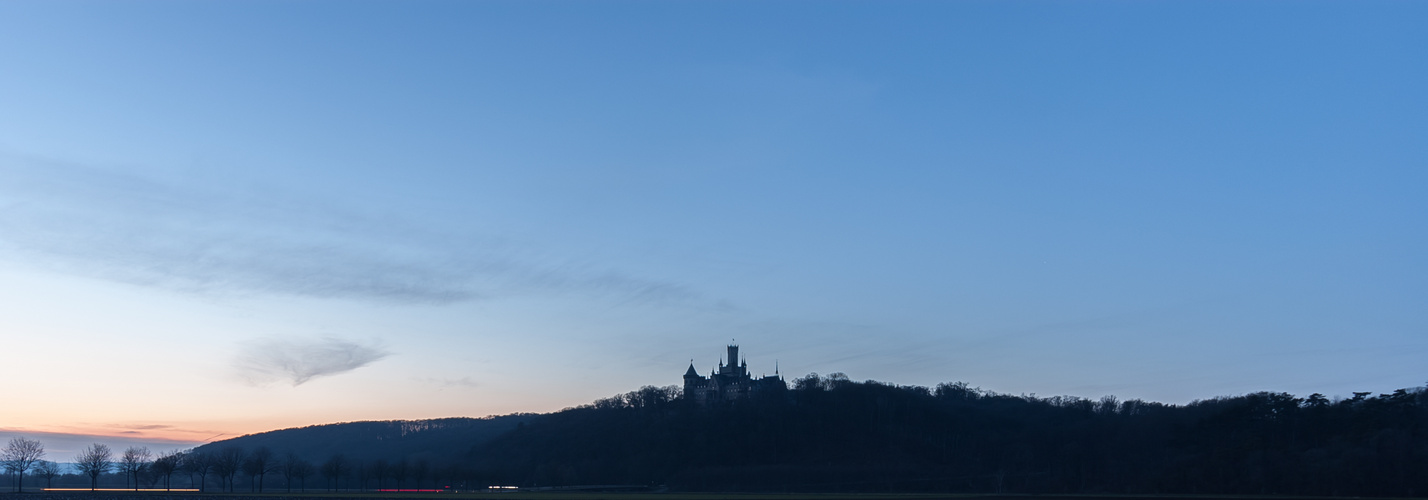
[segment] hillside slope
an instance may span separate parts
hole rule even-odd
[[[319,463],[334,455],[340,454],[354,462],[397,459],[426,460],[435,463],[461,462],[473,446],[479,445],[513,429],[535,416],[530,413],[480,418],[448,418],[424,420],[367,421],[328,424],[278,430],[248,435],[207,444],[194,449],[200,453],[216,453],[224,448],[235,447],[251,450],[265,447],[280,455],[290,451],[311,462]]]
[[[904,491],[994,493],[1268,494],[1414,496],[1428,491],[1428,391],[1417,388],[1335,401],[1316,395],[1301,399],[1284,393],[1259,393],[1172,405],[1134,400],[1029,397],[996,394],[947,383],[933,389],[814,377],[801,379],[784,395],[701,409],[654,391],[641,391],[533,419],[526,425],[478,446],[471,456],[473,469],[505,484],[536,486],[580,484],[660,484],[685,491]]]

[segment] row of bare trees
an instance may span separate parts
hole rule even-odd
[[[326,486],[333,490],[340,489],[342,480],[350,488],[354,479],[359,489],[367,489],[374,482],[377,489],[388,487],[387,480],[394,481],[397,488],[403,488],[407,479],[415,479],[419,488],[423,479],[441,477],[448,470],[436,471],[425,461],[410,462],[404,459],[395,461],[378,460],[366,463],[354,463],[340,454],[332,456],[319,467],[292,452],[279,456],[266,446],[249,451],[234,445],[214,452],[186,451],[166,453],[152,460],[148,449],[132,447],[116,460],[107,446],[95,443],[76,457],[76,466],[81,473],[89,477],[92,490],[96,487],[99,476],[112,470],[123,474],[137,489],[142,475],[152,482],[162,481],[166,490],[171,488],[173,475],[181,474],[189,476],[190,486],[206,491],[214,481],[220,491],[237,492],[239,476],[247,480],[249,491],[263,492],[270,476],[281,476],[288,492],[294,489],[305,492],[307,480],[320,473],[326,480]]]
[[[200,479],[200,489],[207,489],[207,477],[211,475],[218,479],[219,489],[223,491],[232,491],[234,487],[234,480],[238,473],[244,472],[258,479],[257,484],[260,492],[263,484],[262,480],[272,469],[272,452],[264,448],[249,456],[240,448],[230,447],[218,453],[194,453],[186,457],[184,464],[186,472],[198,475]]]
[[[17,437],[12,439],[0,453],[0,460],[5,470],[16,477],[15,491],[21,491],[24,473],[35,467],[40,475],[48,474],[50,479],[58,473],[59,468],[57,464],[43,460],[45,453],[43,446],[39,441],[21,437]]]
[[[216,453],[188,451],[164,454],[149,462],[147,450],[140,449],[137,453],[128,450],[116,464],[119,472],[133,477],[137,485],[140,473],[146,473],[155,482],[162,480],[165,489],[171,489],[173,474],[187,474],[192,485],[196,484],[200,490],[207,490],[210,475],[216,480],[221,491],[235,491],[236,479],[240,473],[249,479],[249,490],[263,492],[267,475],[280,474],[285,478],[288,491],[292,490],[295,485],[305,491],[305,481],[317,471],[314,466],[291,452],[280,458],[267,448],[260,448],[249,453],[238,447],[230,447]],[[94,445],[79,457],[81,471],[91,476],[92,484],[106,469],[108,449],[102,445]]]
[[[380,460],[356,462],[341,454],[335,454],[319,465],[314,465],[291,451],[279,456],[266,447],[261,447],[249,452],[240,447],[232,446],[213,452],[192,451],[181,454],[177,471],[190,475],[190,483],[206,491],[210,476],[217,481],[220,491],[236,492],[236,482],[240,474],[247,479],[249,491],[263,492],[268,475],[280,475],[288,491],[295,489],[306,492],[306,480],[320,474],[325,480],[324,487],[332,491],[343,489],[403,489],[413,484],[418,489],[443,481],[469,477],[469,471],[456,467],[436,468],[425,460]]]
[[[334,455],[322,464],[321,471],[331,487],[336,488],[336,484],[339,479],[356,480],[362,490],[374,485],[379,491],[390,487],[401,490],[411,486],[418,489],[447,482],[465,482],[472,479],[472,471],[458,465],[438,467],[425,460],[410,461],[406,459],[390,461],[380,459],[368,462],[353,463],[340,455]]]
[[[305,490],[305,480],[315,474],[315,466],[290,453],[282,459],[275,458],[271,450],[264,447],[247,454],[240,448],[230,448],[216,454],[198,453],[190,451],[173,451],[160,453],[156,456],[146,447],[130,447],[117,456],[106,444],[94,443],[79,452],[75,457],[74,467],[80,475],[88,477],[91,490],[97,489],[100,477],[111,472],[123,475],[126,488],[139,489],[146,479],[150,487],[162,480],[165,490],[171,489],[173,474],[180,473],[199,478],[198,487],[205,490],[207,476],[212,475],[220,480],[220,486],[232,492],[234,479],[240,472],[256,483],[256,490],[262,492],[264,478],[269,474],[281,474],[287,479],[288,491],[296,483]],[[63,468],[55,462],[43,460],[45,453],[43,444],[36,440],[16,436],[0,452],[0,466],[15,478],[14,488],[16,492],[22,491],[24,477],[27,472],[46,481],[46,487],[50,487],[54,478],[63,475]]]
[[[168,479],[177,468],[182,458],[182,451],[161,452],[156,458],[148,448],[139,446],[129,448],[116,458],[111,450],[107,445],[95,443],[81,451],[75,458],[75,466],[81,474],[89,477],[91,489],[96,489],[99,477],[113,470],[123,475],[127,486],[138,490],[144,477],[165,478],[165,487],[168,488]]]
[[[235,445],[212,452],[190,450],[162,452],[156,455],[145,447],[129,447],[117,456],[107,444],[94,443],[80,451],[74,458],[74,470],[87,479],[91,490],[98,489],[101,476],[115,472],[125,478],[125,487],[137,490],[143,485],[153,488],[161,483],[166,491],[173,487],[173,475],[188,476],[188,485],[206,492],[214,481],[220,491],[235,492],[239,475],[247,480],[249,491],[263,492],[268,476],[281,476],[289,493],[295,488],[305,492],[307,479],[319,474],[326,480],[324,487],[333,491],[341,489],[406,488],[410,479],[419,490],[429,480],[433,484],[466,476],[467,472],[455,467],[435,468],[426,460],[382,460],[355,462],[340,454],[334,455],[318,466],[290,451],[280,456],[265,446],[249,451]],[[64,475],[63,468],[57,463],[44,460],[45,448],[38,440],[16,437],[0,451],[0,465],[15,478],[14,489],[21,492],[26,473],[44,480],[49,488],[56,477]]]

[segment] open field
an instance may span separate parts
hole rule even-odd
[[[412,500],[933,500],[937,499],[960,500],[1243,500],[1331,500],[1337,498],[1364,498],[1360,497],[1217,495],[1050,495],[912,494],[754,493],[665,493],[623,492],[608,493],[592,492],[418,493],[392,493],[312,492],[304,494],[274,493],[257,494],[243,493],[133,492],[86,492],[0,494],[0,497],[9,496],[22,497],[26,500],[134,500],[140,497],[161,497],[165,500],[375,500],[391,499]],[[1409,500],[1405,498],[1380,497],[1384,500]]]

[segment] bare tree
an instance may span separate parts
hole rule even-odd
[[[75,459],[77,468],[84,474],[88,475],[91,480],[91,491],[97,488],[97,478],[102,474],[107,472],[113,466],[112,453],[106,445],[95,443],[78,453]]]
[[[140,476],[144,487],[150,489],[156,489],[158,482],[162,477],[154,471],[152,460],[150,463],[141,469]]]
[[[192,451],[184,454],[181,461],[183,470],[190,475],[190,486],[192,486],[192,475],[199,475],[199,488],[200,492],[204,491],[206,486],[206,477],[213,468],[214,459],[211,454]]]
[[[431,466],[429,478],[430,477],[433,488],[439,489],[443,486],[442,481],[445,477],[445,468],[438,466]]]
[[[233,491],[233,480],[235,475],[240,471],[246,455],[244,451],[239,447],[228,447],[223,450],[214,458],[213,465],[213,470],[220,478],[226,482],[228,491]]]
[[[416,461],[411,470],[416,489],[421,489],[423,480],[425,480],[429,473],[430,469],[430,463],[425,459],[420,459]]]
[[[146,467],[152,455],[150,451],[145,447],[130,447],[122,454],[119,464],[120,471],[126,474],[126,487],[129,478],[132,477],[134,490],[137,491],[140,485],[139,480],[139,475]]]
[[[368,488],[368,481],[371,476],[371,467],[364,462],[360,462],[354,467],[353,474],[358,481],[360,491],[366,491]]]
[[[375,476],[377,481],[377,489],[378,491],[382,490],[384,485],[383,481],[389,472],[389,467],[387,463],[384,459],[377,459],[371,466],[370,471],[371,475]]]
[[[266,474],[275,470],[279,466],[273,458],[273,453],[268,447],[260,447],[253,452],[243,464],[244,472],[250,476],[250,491],[251,489],[251,479],[257,478],[257,492],[261,493],[263,489],[263,480]]]
[[[297,468],[293,474],[299,479],[300,485],[300,492],[305,494],[305,484],[306,478],[313,476],[316,472],[316,467],[311,462],[303,461],[298,464]]]
[[[34,475],[41,477],[46,481],[46,488],[52,487],[52,479],[56,476],[60,475],[62,471],[58,463],[49,461],[41,460],[36,462]]]
[[[435,488],[443,488],[447,486],[453,486],[459,488],[460,484],[459,482],[462,475],[460,466],[456,464],[450,464],[446,466],[438,468],[433,475],[437,478]]]
[[[11,439],[7,446],[0,453],[0,459],[3,463],[6,470],[16,473],[16,492],[21,491],[24,473],[38,461],[42,459],[45,453],[43,445],[38,441],[20,437],[16,437]]]
[[[310,463],[300,458],[293,452],[289,451],[286,455],[281,467],[283,473],[285,477],[288,492],[291,492],[292,481],[296,477],[301,483],[301,491],[305,493],[305,479],[313,474],[315,470],[314,466]]]
[[[286,491],[290,493],[296,467],[301,460],[294,452],[288,450],[285,454],[280,467],[285,480],[286,487]]]
[[[458,488],[463,488],[470,485],[466,484],[473,479],[471,470],[459,464],[451,464],[445,468],[448,481]]]
[[[249,480],[249,493],[257,491],[257,479],[259,475],[259,467],[261,466],[250,457],[243,461],[241,468],[244,474]]]
[[[321,472],[324,477],[328,478],[331,484],[331,490],[335,492],[337,489],[337,480],[345,475],[350,471],[351,466],[342,454],[335,454],[324,463],[321,468]]]
[[[182,454],[177,451],[173,451],[160,454],[158,458],[154,460],[150,468],[155,475],[164,479],[165,485],[165,490],[171,490],[171,475],[179,469]]]
[[[409,464],[407,458],[402,458],[401,460],[396,462],[389,467],[389,474],[391,478],[395,480],[398,492],[404,488],[404,483],[409,474]]]

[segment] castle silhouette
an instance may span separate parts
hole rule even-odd
[[[717,367],[707,378],[698,374],[692,360],[684,376],[684,396],[699,406],[748,398],[752,395],[772,391],[785,391],[787,387],[776,366],[774,375],[755,378],[748,373],[747,361],[739,358],[739,346],[735,344],[727,345],[728,365],[722,359]]]

